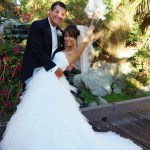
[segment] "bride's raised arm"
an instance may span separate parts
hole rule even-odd
[[[89,27],[87,32],[81,43],[74,49],[73,54],[70,60],[70,64],[74,64],[79,58],[87,45],[90,40],[93,33],[93,30],[96,28],[92,25],[89,26],[91,27]]]

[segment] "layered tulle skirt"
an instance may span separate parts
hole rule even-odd
[[[3,139],[0,144],[0,150],[140,150],[141,148],[136,145],[131,141],[129,139],[125,139],[116,134],[112,132],[94,132],[89,124],[87,119],[80,113],[79,105],[76,101],[73,95],[71,94],[70,89],[73,89],[69,85],[65,77],[58,79],[54,73],[44,71],[44,68],[38,68],[34,73],[33,77],[28,80],[26,90],[21,97],[21,101],[18,106],[16,111],[8,123],[6,130],[3,136]]]

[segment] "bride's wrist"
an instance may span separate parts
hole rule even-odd
[[[87,44],[90,40],[90,38],[86,37],[83,38],[83,43]]]

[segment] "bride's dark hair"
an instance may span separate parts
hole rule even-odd
[[[78,30],[76,25],[69,25],[69,26],[65,28],[64,33],[70,34],[69,35],[69,36],[74,38],[77,39],[77,38],[80,34],[80,31]]]

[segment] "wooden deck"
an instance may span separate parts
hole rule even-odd
[[[140,98],[126,101],[104,105],[95,107],[85,108],[81,109],[82,114],[86,116],[89,120],[89,123],[93,126],[93,130],[102,132],[107,131],[111,131],[115,132],[121,136],[130,139],[135,143],[143,148],[143,150],[150,150],[150,97],[146,97],[144,98]],[[0,124],[0,140],[5,129],[5,125]]]
[[[107,119],[102,119],[95,121],[90,122],[90,124],[94,127],[92,128],[96,131],[104,132],[105,131],[113,131],[123,137],[130,139],[135,143],[143,148],[143,150],[150,150],[150,109],[143,110],[127,113],[122,115],[118,115],[113,117],[107,117]]]
[[[102,132],[105,131],[113,131],[119,134],[123,137],[130,139],[145,150],[150,150],[150,96],[147,97],[139,98],[138,98],[125,101],[121,102],[117,102],[104,105],[97,106],[92,108],[93,107],[85,108],[81,109],[82,113],[89,119],[90,123],[93,127],[94,130]]]

